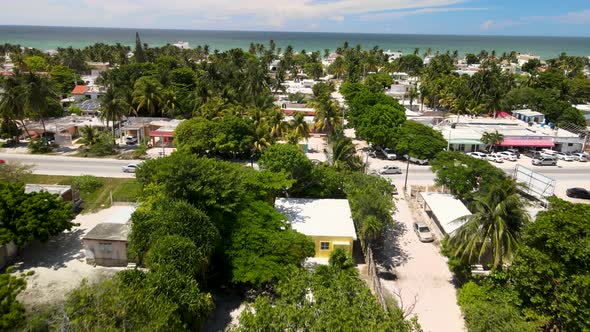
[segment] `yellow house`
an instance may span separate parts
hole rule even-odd
[[[315,258],[329,258],[330,254],[337,248],[342,248],[352,255],[354,241],[357,237],[348,200],[344,199],[317,199],[295,198],[278,198],[275,203],[275,209],[286,216],[293,229],[310,237],[315,242]]]

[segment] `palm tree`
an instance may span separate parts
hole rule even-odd
[[[271,126],[271,136],[277,138],[282,137],[285,133],[287,130],[287,122],[284,121],[284,117],[283,113],[279,110],[274,110],[270,116],[269,118],[269,122]]]
[[[306,122],[304,117],[303,114],[298,112],[294,116],[292,122],[291,120],[291,125],[294,136],[298,138],[298,140],[302,138],[308,140],[306,139],[310,137],[310,132],[308,123]]]
[[[47,79],[32,73],[27,74],[23,92],[23,97],[28,110],[37,118],[41,120],[44,133],[46,132],[44,120],[48,107],[48,101],[52,98],[57,99],[57,95],[50,87]]]
[[[80,143],[88,147],[92,146],[93,145],[97,143],[99,133],[97,129],[94,127],[89,126],[85,126],[81,128],[80,129],[80,136],[79,143]]]
[[[417,88],[414,86],[412,87],[411,87],[408,93],[408,96],[410,104],[410,109],[412,109],[413,103],[413,101],[419,97],[419,93]]]
[[[112,129],[113,137],[115,137],[115,122],[121,120],[123,116],[127,115],[128,106],[124,99],[121,98],[116,94],[114,89],[110,87],[103,96],[100,97],[101,102],[100,111],[100,118],[107,121],[107,129],[110,121],[112,124]]]
[[[23,96],[23,85],[19,76],[13,77],[5,77],[0,80],[0,116],[5,122],[10,121],[15,121],[19,120],[28,136],[30,137],[30,133],[28,131],[24,122],[24,118],[26,117],[26,102]]]
[[[361,159],[357,154],[351,138],[344,136],[342,132],[334,134],[331,138],[331,142],[325,150],[328,159],[332,166],[339,170],[349,170],[356,171],[364,169],[364,164]]]
[[[161,92],[162,88],[159,82],[153,78],[145,76],[137,80],[134,85],[133,96],[133,103],[137,105],[136,110],[138,114],[141,110],[145,110],[150,115],[154,115],[162,103],[161,96]]]
[[[484,132],[482,136],[481,140],[486,146],[486,150],[494,149],[494,146],[499,144],[503,141],[504,137],[504,135],[500,133],[496,130],[495,132]]]
[[[487,191],[476,196],[471,205],[471,210],[473,214],[468,221],[455,231],[451,236],[449,243],[454,250],[455,255],[459,256],[467,262],[471,262],[476,259],[480,260],[484,255],[491,254],[494,268],[500,268],[504,262],[509,262],[520,243],[522,229],[530,219],[524,207],[526,205],[518,193],[518,185],[513,179],[507,179],[502,182],[491,186]]]
[[[329,135],[333,135],[338,127],[340,127],[342,122],[341,111],[339,104],[335,101],[328,98],[320,98],[312,103],[312,107],[316,110],[315,117],[315,128],[328,134]]]

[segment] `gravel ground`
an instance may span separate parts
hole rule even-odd
[[[98,223],[103,222],[120,208],[116,206],[95,213],[78,215],[74,221],[81,225],[52,239],[46,243],[35,242],[23,250],[17,261],[14,273],[26,273],[33,271],[33,275],[27,277],[27,288],[18,296],[18,300],[28,306],[51,303],[63,300],[66,294],[77,286],[85,278],[92,282],[104,276],[111,275],[125,268],[115,267],[96,267],[86,264],[82,241],[82,237]]]
[[[445,331],[451,332],[460,331],[466,331],[463,318],[459,307],[456,301],[456,290],[452,282],[452,275],[447,266],[447,259],[440,254],[438,245],[434,243],[423,243],[419,241],[416,235],[412,230],[412,225],[418,214],[411,211],[406,200],[402,197],[396,201],[397,211],[394,216],[397,225],[391,240],[385,250],[391,257],[396,277],[395,280],[381,280],[383,286],[391,293],[399,296],[398,301],[405,311],[410,310],[418,316],[418,320],[424,332]]]

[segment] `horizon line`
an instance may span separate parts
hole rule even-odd
[[[395,35],[438,36],[451,36],[488,37],[529,37],[562,38],[577,38],[590,39],[590,35],[586,36],[566,35],[517,35],[495,34],[464,34],[446,33],[400,33],[390,32],[386,33],[382,32],[352,32],[348,31],[344,32],[326,31],[311,31],[289,30],[253,30],[245,29],[241,30],[223,29],[201,29],[179,28],[149,28],[127,27],[103,26],[104,27],[90,26],[76,26],[54,25],[40,25],[18,24],[0,24],[0,27],[25,27],[48,28],[65,28],[104,29],[113,29],[143,31],[157,30],[176,31],[187,31],[226,32],[248,32],[271,33],[304,33],[313,34],[317,33],[334,34],[346,34],[369,35]]]

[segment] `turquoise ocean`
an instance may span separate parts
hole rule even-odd
[[[81,48],[99,42],[111,44],[118,43],[126,45],[135,45],[135,31],[139,32],[143,43],[153,46],[161,46],[182,41],[189,42],[190,46],[209,45],[210,50],[225,50],[233,48],[247,48],[251,42],[267,44],[270,39],[274,40],[278,47],[284,48],[289,44],[297,51],[334,50],[346,41],[353,46],[359,44],[366,48],[377,46],[385,50],[400,51],[411,54],[418,47],[421,55],[430,47],[433,53],[437,51],[442,52],[458,50],[459,54],[478,53],[482,50],[495,50],[498,55],[511,51],[535,53],[545,59],[555,57],[564,52],[570,55],[590,56],[590,37],[547,37],[507,36],[441,35],[382,34],[304,32],[238,31],[173,30],[159,29],[88,28],[84,27],[0,26],[0,44],[7,43],[47,50],[65,47]]]

